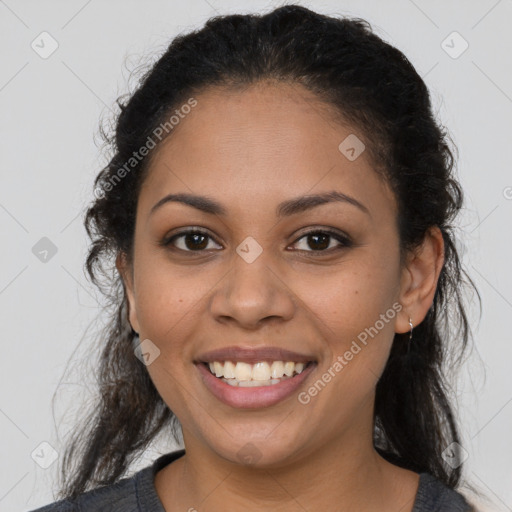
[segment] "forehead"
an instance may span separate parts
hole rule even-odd
[[[240,152],[250,156],[254,151],[262,156],[266,156],[265,148],[276,157],[276,148],[286,157],[286,152],[295,151],[304,144],[319,146],[330,143],[328,131],[340,130],[342,119],[334,114],[334,109],[299,84],[283,83],[268,81],[244,86],[230,87],[222,86],[210,87],[195,97],[197,105],[179,124],[167,141],[163,144],[164,148],[179,150],[185,141],[188,148],[199,147],[214,150],[220,156],[227,148],[231,155],[238,145]],[[345,126],[344,131],[350,132],[350,127]],[[338,132],[334,138],[340,137]],[[183,137],[178,136],[179,131]]]
[[[207,193],[212,196],[223,197],[239,209],[246,205],[248,199],[265,203],[278,202],[283,198],[336,189],[349,194],[369,197],[376,206],[381,202],[394,202],[393,196],[372,167],[368,152],[363,150],[356,159],[349,159],[339,148],[345,141],[361,143],[355,150],[360,151],[365,137],[356,128],[337,120],[333,109],[298,84],[260,83],[243,88],[212,87],[194,96],[197,103],[179,122],[170,135],[155,151],[140,199],[143,208],[149,208],[166,192]]]

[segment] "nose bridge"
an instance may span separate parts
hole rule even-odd
[[[256,308],[269,307],[275,292],[275,276],[270,269],[272,265],[270,250],[264,250],[262,246],[252,237],[247,237],[236,249],[236,256],[234,255],[232,263],[232,269],[229,276],[228,297],[234,302],[232,306],[252,307]],[[274,276],[274,279],[269,279],[270,275]]]

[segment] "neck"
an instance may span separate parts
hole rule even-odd
[[[239,510],[274,510],[278,512],[333,510],[333,504],[338,511],[382,512],[400,510],[406,512],[412,511],[420,475],[389,463],[374,450],[372,442],[364,442],[360,432],[352,440],[327,444],[310,451],[306,449],[291,462],[276,466],[261,468],[241,465],[222,458],[193,439],[185,440],[186,454],[157,474],[155,485],[166,511],[183,510],[206,510],[214,512],[228,509]]]

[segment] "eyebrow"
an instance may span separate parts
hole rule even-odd
[[[331,191],[323,193],[301,196],[284,201],[277,206],[276,215],[279,218],[291,216],[295,214],[304,212],[317,206],[333,202],[339,202],[353,205],[365,213],[371,216],[367,207],[354,198],[346,194],[336,191]],[[178,202],[195,208],[205,213],[225,216],[228,212],[220,203],[208,197],[185,193],[168,194],[157,202],[150,210],[150,215],[163,205],[170,202]]]

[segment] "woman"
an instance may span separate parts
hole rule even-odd
[[[86,266],[95,284],[111,264],[113,319],[101,356],[99,404],[66,452],[60,501],[38,510],[194,511],[243,510],[326,510],[412,512],[472,510],[457,488],[463,472],[459,434],[441,369],[447,352],[464,351],[470,333],[462,300],[463,284],[473,285],[461,268],[450,224],[462,206],[462,192],[453,175],[453,158],[444,133],[433,117],[427,87],[403,54],[377,37],[364,20],[331,18],[291,4],[264,15],[237,15],[212,18],[201,30],[176,38],[121,109],[112,143],[114,156],[96,179],[96,199],[87,212],[85,224],[92,243]],[[166,454],[133,476],[120,479],[132,460],[161,432],[172,433],[184,449]]]

